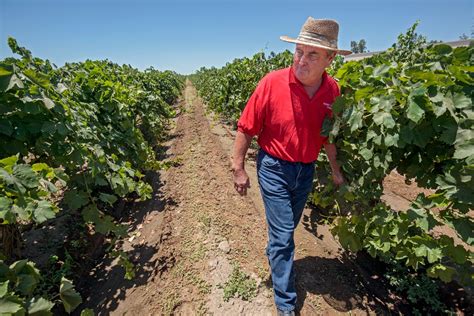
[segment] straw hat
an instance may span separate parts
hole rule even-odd
[[[326,19],[315,19],[309,16],[296,39],[291,38],[287,36],[281,36],[280,39],[287,42],[296,43],[312,46],[319,47],[330,50],[335,51],[339,54],[344,55],[348,55],[353,52],[346,50],[339,50],[337,47],[337,43],[339,27],[337,21]]]

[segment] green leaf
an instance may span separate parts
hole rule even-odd
[[[17,190],[17,193],[24,194],[26,193],[26,188],[19,182],[17,178],[9,174],[5,169],[1,168],[0,169],[0,179],[2,180],[8,185],[14,186]]]
[[[384,124],[383,125],[388,128],[392,128],[395,126],[395,122],[392,117],[392,116],[389,112],[385,112],[381,111],[374,114],[373,119],[374,123],[375,123],[380,126],[380,125]]]
[[[114,219],[110,216],[106,215],[101,218],[99,218],[94,222],[96,231],[103,234],[107,234],[111,232],[115,232],[120,227],[114,223]]]
[[[33,298],[27,303],[28,315],[43,316],[53,315],[51,311],[50,310],[54,307],[54,303],[41,297],[37,298]]]
[[[420,128],[413,131],[413,138],[412,143],[416,145],[421,148],[425,148],[425,147],[428,143],[430,139],[431,135],[429,132],[429,129],[424,129]]]
[[[57,212],[57,207],[56,207],[49,202],[44,200],[40,200],[42,201],[39,201],[36,208],[33,213],[33,218],[36,222],[40,224],[46,221],[55,217]]]
[[[0,160],[0,165],[8,171],[9,170],[13,170],[13,166],[17,163],[18,159],[18,157],[17,155],[13,155],[13,156],[8,157]]]
[[[382,76],[388,72],[390,70],[390,66],[385,64],[383,64],[376,67],[375,68],[373,72],[373,77],[377,78],[378,77]]]
[[[409,255],[406,261],[406,265],[413,267],[416,271],[418,269],[419,265],[423,265],[424,263],[424,258],[422,257],[418,257],[413,255]]]
[[[17,261],[10,265],[10,269],[14,271],[17,275],[16,286],[21,293],[26,296],[31,295],[34,290],[39,282],[40,278],[39,270],[36,268],[34,263],[25,259]]]
[[[474,144],[472,143],[468,144],[464,144],[457,146],[455,153],[454,152],[453,158],[458,159],[463,159],[474,155]]]
[[[469,141],[465,142],[457,143],[455,146],[456,149],[453,155],[453,158],[458,159],[464,159],[471,156],[474,156],[474,139],[470,139]],[[459,136],[459,131],[458,134]]]
[[[32,165],[32,170],[36,172],[39,172],[44,170],[48,171],[50,169],[48,165],[45,163],[36,163]]]
[[[331,107],[333,114],[338,115],[344,110],[345,106],[346,100],[344,97],[340,96],[338,96],[335,100]]]
[[[8,287],[9,281],[7,280],[8,281],[0,282],[0,298],[3,298],[8,292]]]
[[[399,134],[387,134],[384,139],[384,142],[387,147],[393,146],[397,144],[399,140]]]
[[[14,129],[11,122],[9,120],[5,119],[0,119],[0,133],[1,133],[7,136],[11,136],[13,133]]]
[[[43,97],[42,100],[43,103],[47,109],[52,110],[50,109],[54,108],[55,104],[51,99],[47,97]]]
[[[366,160],[370,160],[373,156],[373,154],[372,150],[371,150],[367,148],[361,148],[363,149],[359,151],[361,152],[359,152],[362,157]]]
[[[87,308],[83,310],[82,309],[80,316],[95,316],[95,315],[92,309]]]
[[[48,89],[50,86],[50,82],[48,77],[45,73],[38,72],[32,69],[25,69],[23,73],[32,81],[37,84],[43,88]]]
[[[24,309],[22,305],[22,301],[19,297],[13,296],[6,296],[8,297],[0,298],[0,315],[25,315],[25,313]]]
[[[464,71],[464,69],[455,65],[450,65],[447,67],[448,69],[456,79],[462,82],[472,86],[474,83],[474,81],[470,75]]]
[[[455,271],[453,268],[443,265],[439,263],[439,264],[434,265],[428,269],[427,268],[427,272],[428,276],[435,278],[440,278],[443,282],[447,283],[451,281]]]
[[[425,95],[427,91],[427,89],[423,86],[418,83],[413,89],[410,93],[410,96],[413,97],[420,97]]]
[[[331,132],[333,125],[333,121],[329,116],[325,116],[323,123],[321,128],[320,135],[324,137],[328,137],[330,132]]]
[[[388,112],[389,112],[392,110],[393,106],[395,103],[396,102],[393,96],[391,95],[388,95],[380,97],[379,102],[379,109],[382,109]]]
[[[15,176],[19,181],[22,185],[30,189],[38,187],[39,181],[39,179],[36,173],[32,170],[31,166],[24,164],[18,164],[20,165],[15,165],[13,168],[13,176]]]
[[[12,89],[21,89],[25,88],[23,83],[17,75],[13,73],[13,66],[2,63],[0,63],[0,92],[6,92]]]
[[[455,144],[464,144],[469,142],[473,140],[474,138],[474,130],[470,129],[466,129],[458,128],[456,138]]]
[[[447,255],[451,257],[457,264],[463,264],[467,261],[469,257],[469,253],[464,247],[460,245],[454,246],[452,238],[445,236],[441,237],[445,237],[445,241],[449,239],[449,243],[444,250],[446,251]]]
[[[472,106],[472,100],[465,95],[460,93],[456,93],[453,97],[453,102],[455,107],[459,109],[467,108]]]
[[[82,191],[81,191],[72,190],[65,193],[64,200],[65,202],[72,211],[75,211],[88,204],[89,202],[89,196],[86,192]]]
[[[82,303],[82,299],[78,292],[75,290],[73,285],[71,281],[63,277],[62,277],[61,281],[60,290],[60,297],[63,303],[64,309],[65,307],[66,312],[71,313],[76,307]]]
[[[441,249],[437,247],[432,247],[434,248],[427,248],[427,258],[429,263],[433,263],[438,261],[442,259],[443,255],[442,256],[442,251]]]
[[[26,208],[13,204],[11,208],[11,212],[17,216],[22,220],[25,221],[29,221],[30,219],[30,214],[27,210]],[[16,220],[15,221],[16,223]]]
[[[18,280],[19,284],[17,286],[18,290],[21,291],[22,294],[27,295],[31,295],[33,291],[36,287],[38,283],[38,279],[35,275],[27,274],[22,274],[18,275]]]
[[[440,137],[440,140],[445,143],[449,145],[451,145],[455,143],[458,127],[458,126],[453,124],[451,125],[447,125],[443,126],[444,129]]]
[[[397,251],[396,256],[395,254],[395,259],[400,260],[407,258],[410,254],[407,249],[403,248],[401,250]]]
[[[341,218],[340,221],[333,232],[334,233],[338,236],[340,242],[343,248],[347,249],[355,253],[356,252],[362,249],[362,244],[358,236],[348,230],[348,225],[346,221],[346,220]]]
[[[458,47],[453,50],[453,54],[458,61],[464,62],[468,61],[471,56],[470,50],[472,49],[469,47]]]
[[[372,95],[373,91],[375,90],[374,88],[369,86],[370,87],[365,87],[357,90],[355,93],[355,100],[357,103],[361,100],[367,97]]]
[[[13,74],[13,65],[8,64],[4,63],[0,63],[0,78],[6,76],[11,76],[9,75]]]
[[[114,195],[112,195],[104,193],[100,193],[99,197],[101,201],[102,201],[109,204],[111,207],[117,201],[117,197]]]
[[[89,222],[93,223],[96,231],[103,234],[107,234],[111,232],[115,233],[120,234],[122,230],[121,226],[114,224],[114,220],[111,216],[107,215],[103,215],[95,206],[91,205],[82,210],[82,215],[85,222]]]
[[[15,223],[16,221],[15,214],[11,212],[11,200],[5,197],[0,197],[0,224],[8,224]]]
[[[408,101],[407,113],[407,117],[414,122],[417,123],[421,120],[425,111],[412,99],[414,98],[409,98]]]
[[[400,132],[399,137],[400,135],[400,140],[407,144],[411,144],[413,141],[413,136],[411,128],[407,125],[403,126],[402,125]]]
[[[474,223],[470,218],[464,217],[462,218],[457,218],[452,220],[452,224],[456,231],[463,241],[470,245],[474,245],[474,237],[473,233],[474,229]]]
[[[40,181],[43,186],[50,192],[52,193],[56,193],[58,190],[56,186],[52,183],[49,181],[42,179]]]
[[[105,178],[101,175],[97,175],[94,180],[96,185],[101,186],[108,186],[109,184]]]
[[[446,44],[436,44],[433,48],[433,49],[437,54],[441,55],[445,55],[451,53],[453,49],[452,48],[452,47]]]
[[[350,127],[351,132],[353,132],[359,128],[363,126],[362,115],[363,117],[363,112],[355,108],[354,109],[348,121],[348,123]]]

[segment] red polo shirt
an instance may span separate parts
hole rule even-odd
[[[322,84],[311,100],[301,83],[295,76],[292,67],[290,67],[269,73],[260,81],[256,89],[250,98],[237,124],[239,131],[252,136],[258,135],[258,143],[262,149],[272,156],[288,161],[309,163],[316,160],[322,145],[327,139],[319,134],[326,115],[332,115],[331,106],[335,99],[339,94],[339,88],[335,80],[324,72]]]

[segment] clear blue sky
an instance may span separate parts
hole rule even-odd
[[[431,39],[446,41],[458,40],[461,34],[471,35],[474,19],[473,0],[403,0],[399,1],[377,0],[344,1],[330,0],[320,1],[292,0],[194,0],[148,0],[0,0],[0,59],[12,55],[7,45],[7,36],[13,36],[19,43],[32,51],[34,56],[50,60],[60,67],[67,61],[82,61],[86,59],[107,59],[120,64],[129,64],[142,70],[150,66],[161,70],[170,69],[183,74],[191,73],[203,66],[222,66],[236,58],[252,55],[262,50],[279,52],[285,49],[293,49],[293,45],[279,40],[280,35],[296,36],[307,17],[337,19],[340,25],[339,48],[350,49],[350,40],[366,39],[369,51],[385,50],[395,42],[399,34],[406,31],[416,20],[421,20],[417,32]]]

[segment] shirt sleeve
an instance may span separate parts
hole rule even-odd
[[[237,123],[237,130],[248,135],[253,136],[259,135],[262,130],[265,117],[265,110],[268,98],[268,93],[266,76],[259,83],[251,96],[248,101]]]

